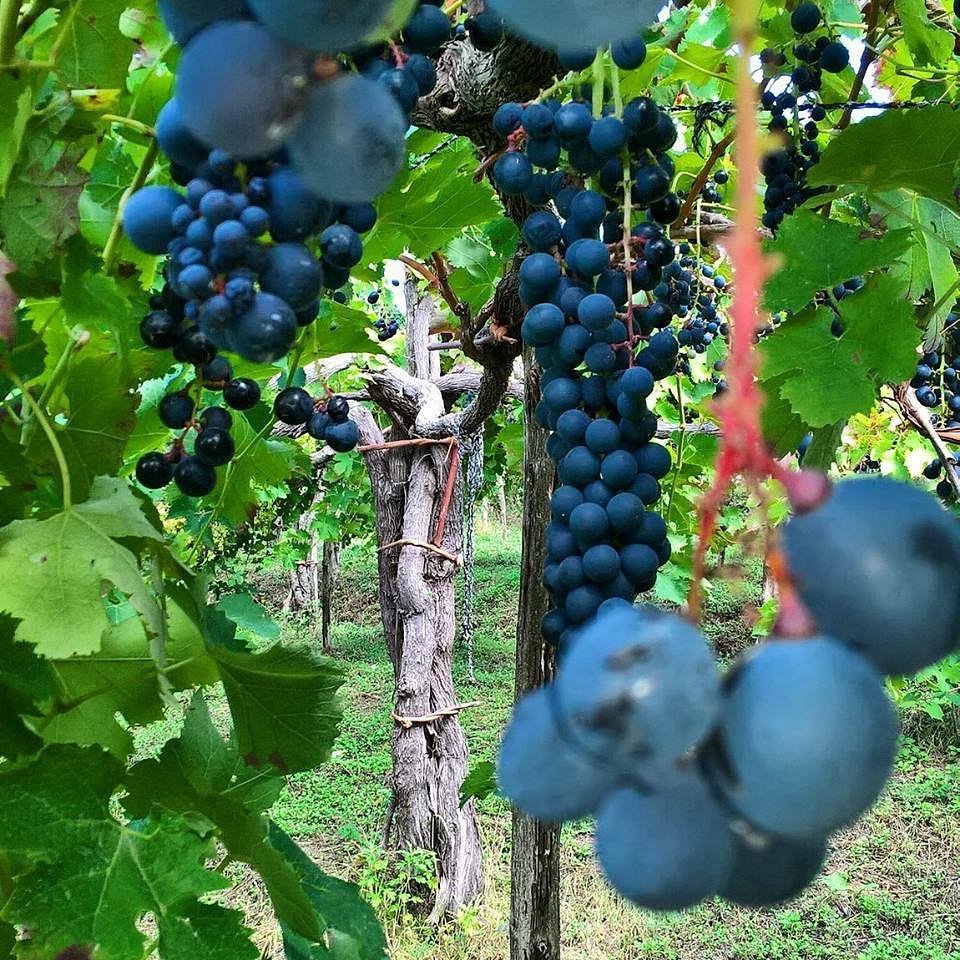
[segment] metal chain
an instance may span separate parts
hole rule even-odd
[[[465,487],[463,515],[463,568],[464,582],[461,619],[462,635],[466,645],[468,677],[475,682],[474,645],[474,605],[476,582],[474,560],[474,537],[476,501],[483,483],[484,465],[484,431],[482,425],[476,432],[461,438],[460,445]]]

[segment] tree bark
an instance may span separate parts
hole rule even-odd
[[[418,545],[386,546],[402,539],[421,544],[430,542],[434,534],[449,470],[453,467],[447,443],[423,447],[396,448],[366,453],[375,499],[381,613],[388,651],[396,678],[396,718],[426,717],[453,709],[458,702],[452,676],[456,564]],[[395,722],[392,735],[393,760],[391,817],[383,833],[398,848],[430,849],[436,856],[438,884],[430,919],[438,919],[473,901],[482,890],[482,863],[474,802],[459,806],[459,791],[468,767],[467,741],[456,713],[425,722]],[[447,553],[458,555],[461,547],[460,498],[455,491],[439,547]],[[368,413],[360,432],[364,444],[383,442],[383,436]]]
[[[322,549],[320,588],[320,600],[322,609],[321,634],[322,650],[324,654],[330,655],[334,652],[330,636],[332,620],[332,613],[334,585],[340,566],[340,544],[324,541]]]
[[[539,623],[549,607],[549,598],[542,584],[546,531],[550,518],[549,505],[554,469],[546,450],[546,433],[536,422],[533,412],[540,395],[539,372],[528,349],[524,353],[525,391],[524,499],[523,503],[521,577],[517,633],[515,690],[517,699],[551,679],[553,671],[553,650],[544,644]],[[560,925],[559,902],[560,876],[560,827],[533,819],[515,807],[512,822],[510,960],[560,960]]]

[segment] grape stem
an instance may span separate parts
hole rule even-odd
[[[695,551],[689,605],[690,614],[697,619],[701,617],[706,554],[716,529],[720,508],[735,476],[744,474],[751,478],[774,475],[779,478],[786,472],[771,456],[764,442],[760,422],[763,398],[757,382],[757,361],[754,349],[754,338],[759,322],[759,297],[769,268],[761,249],[756,197],[760,157],[756,89],[751,76],[749,54],[752,49],[755,29],[755,0],[736,0],[733,11],[740,54],[737,60],[735,148],[738,170],[736,189],[737,216],[731,239],[731,258],[737,281],[730,313],[730,351],[727,366],[728,388],[716,405],[722,436],[714,480],[698,505],[699,540]]]
[[[12,62],[18,37],[17,23],[20,6],[20,0],[0,0],[0,66],[7,66]]]
[[[49,442],[58,466],[61,479],[63,504],[64,512],[69,512],[72,507],[72,485],[69,470],[64,453],[54,430],[42,408],[33,397],[20,378],[13,369],[7,369],[6,374],[14,385],[19,389],[24,401],[31,411],[35,420],[39,423]]]
[[[103,273],[107,275],[112,273],[119,257],[119,248],[123,233],[123,212],[125,205],[131,196],[145,184],[148,177],[158,156],[159,148],[156,139],[151,139],[150,143],[129,188],[125,191],[118,206],[107,242],[103,252]]]

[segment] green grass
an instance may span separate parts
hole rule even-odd
[[[891,788],[866,818],[835,838],[823,875],[798,901],[776,911],[747,911],[714,902],[683,914],[659,916],[636,911],[612,893],[599,876],[591,854],[590,823],[570,824],[563,832],[562,926],[566,956],[578,960],[842,960],[960,960],[960,752],[935,736],[928,741],[905,740]],[[377,849],[389,797],[392,672],[382,645],[373,550],[347,552],[339,584],[332,643],[348,670],[342,731],[330,763],[315,771],[293,777],[272,811],[278,823],[296,837],[325,870],[359,881],[381,910],[390,936],[394,960],[502,960],[508,955],[509,881],[509,809],[501,797],[488,797],[478,808],[485,855],[486,890],[482,901],[439,929],[404,917],[399,906],[408,874],[423,868],[422,862],[385,872]],[[518,529],[478,530],[476,558],[475,683],[467,675],[465,646],[457,642],[455,674],[461,700],[481,700],[482,706],[462,713],[473,761],[492,758],[511,708],[519,558]],[[718,649],[729,655],[750,641],[750,609],[760,602],[759,569],[747,565],[743,579],[716,581],[705,616]],[[283,954],[261,890],[247,875],[231,899],[245,908],[258,931],[264,959],[281,960]],[[312,641],[315,625],[301,621],[285,625],[289,638]],[[141,739],[141,750],[171,733],[168,724]]]

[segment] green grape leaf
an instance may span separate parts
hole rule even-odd
[[[389,356],[388,352],[373,334],[372,322],[365,313],[324,298],[320,304],[320,312],[316,321],[306,330],[303,341],[304,351],[301,363],[305,365],[317,359],[326,358],[342,354],[352,354]]]
[[[35,725],[47,742],[64,742],[103,746],[119,757],[127,757],[132,745],[129,724],[144,724],[162,717],[161,687],[157,664],[150,652],[148,638],[140,620],[128,605],[124,605],[128,616],[104,631],[101,650],[92,656],[50,661],[50,666],[59,681],[61,692],[55,703]],[[188,613],[189,597],[181,589],[167,585],[165,608],[168,619],[164,661],[172,666],[164,676],[173,691],[214,683],[220,678],[215,665],[206,651],[203,635]],[[117,714],[125,718],[127,726],[117,722]]]
[[[761,420],[764,436],[777,456],[784,456],[796,450],[804,437],[809,431],[809,426],[796,413],[789,402],[781,396],[781,391],[791,373],[769,377],[761,382],[766,397],[761,416]]]
[[[387,953],[387,944],[382,928],[373,910],[361,897],[358,886],[324,874],[280,828],[271,822],[269,837],[270,844],[294,865],[306,893],[321,917],[332,918],[332,922],[324,931],[322,943],[310,944],[284,924],[283,929],[286,960],[383,960]]]
[[[188,816],[199,814],[216,826],[220,840],[232,858],[249,864],[261,875],[279,918],[309,940],[320,940],[322,926],[293,869],[282,854],[266,843],[268,821],[261,814],[275,802],[284,781],[279,774],[257,773],[241,762],[235,741],[222,738],[211,720],[205,699],[198,692],[187,712],[180,737],[167,743],[157,760],[145,760],[133,766],[125,783],[127,793],[122,803],[130,816],[143,817],[156,810]]]
[[[193,831],[182,817],[170,817],[121,824],[110,813],[110,796],[123,777],[123,764],[97,749],[58,745],[48,747],[30,764],[0,771],[0,856],[14,865],[17,878],[13,892],[0,913],[6,921],[31,927],[31,939],[18,945],[19,960],[49,960],[69,948],[86,949],[100,960],[127,960],[144,954],[144,937],[136,923],[146,912],[154,915],[161,936],[187,922],[196,897],[229,886],[225,878],[205,868],[204,860],[213,854],[212,844]],[[170,960],[195,960],[197,954],[166,953]]]
[[[125,544],[131,541],[160,541],[160,536],[144,516],[133,493],[122,480],[102,477],[94,482],[89,500],[44,520],[19,520],[0,530],[0,581],[5,585],[0,594],[0,609],[18,619],[17,640],[33,644],[40,655],[63,658],[77,654],[90,654],[100,649],[102,635],[109,625],[102,600],[108,588],[115,588],[127,595],[153,634],[161,633],[161,610],[144,582],[137,557]]]
[[[960,116],[948,103],[919,109],[883,111],[880,116],[870,117],[850,126],[832,140],[825,150],[821,160],[808,175],[810,185],[845,185],[846,192],[863,188],[875,193],[901,188],[909,189],[956,210],[957,166],[960,155]]]
[[[297,469],[305,467],[306,455],[301,447],[288,440],[272,438],[266,431],[255,432],[246,417],[234,416],[233,434],[238,453],[227,469],[218,471],[218,483],[209,500],[218,516],[229,522],[236,523],[248,522],[255,513],[260,501],[259,491],[269,487],[283,485]],[[189,501],[194,509],[196,501]]]
[[[248,634],[269,641],[275,641],[279,639],[281,631],[279,626],[264,607],[247,593],[239,593],[222,596],[217,605],[237,626],[242,634]]]
[[[180,915],[170,916],[160,930],[158,945],[160,957],[173,959],[202,958],[206,960],[257,960],[261,955],[259,950],[251,940],[252,931],[244,926],[242,912],[213,904],[195,902],[185,906]]]
[[[811,468],[828,471],[836,458],[836,453],[841,444],[843,430],[848,420],[845,419],[837,423],[812,430],[813,438],[804,456],[803,466]]]
[[[461,786],[460,793],[460,803],[461,807],[472,799],[482,800],[497,792],[496,770],[495,765],[492,761],[480,761],[471,768]]]
[[[949,31],[936,26],[930,21],[924,0],[894,0],[894,8],[903,28],[905,41],[917,66],[929,65],[939,67],[950,60],[953,51],[953,37]]]
[[[84,356],[75,362],[63,394],[68,420],[66,427],[57,431],[57,439],[67,461],[75,497],[82,499],[88,495],[96,478],[119,470],[128,437],[135,427],[135,412],[138,402],[129,371],[116,356]],[[45,431],[35,429],[27,449],[27,457],[48,474],[59,476],[54,452]],[[105,383],[110,383],[110,389],[103,388]]]
[[[909,229],[891,231],[879,240],[862,238],[858,229],[853,225],[821,217],[801,210],[785,220],[775,239],[766,245],[767,252],[779,258],[778,270],[767,282],[764,293],[764,307],[772,312],[801,309],[812,299],[815,293],[879,267],[889,264],[901,255],[910,238]]]
[[[873,404],[878,386],[887,381],[901,381],[910,377],[916,362],[915,348],[917,332],[911,306],[901,299],[899,284],[894,276],[880,275],[870,280],[863,290],[841,301],[839,308],[844,331],[839,338],[830,334],[834,314],[826,309],[807,311],[786,321],[763,341],[763,380],[787,375],[778,393],[801,419],[812,427],[824,427],[837,423],[855,413],[868,411]]]
[[[137,167],[124,141],[120,139],[108,138],[100,147],[90,171],[90,179],[85,185],[78,202],[80,232],[86,240],[102,249],[106,245],[123,194],[133,181]]]
[[[271,765],[286,773],[311,769],[327,759],[337,735],[341,712],[336,693],[344,680],[342,670],[331,660],[277,645],[260,654],[230,650],[215,644],[208,647],[219,667],[238,738],[238,746],[245,763],[254,767]]]
[[[365,263],[379,263],[386,259],[395,258],[407,247],[416,257],[424,258],[441,249],[462,231],[465,226],[490,221],[501,214],[501,209],[487,180],[474,184],[472,175],[478,163],[472,144],[465,139],[445,148],[397,182],[378,202],[378,223],[365,238]]]
[[[14,641],[15,622],[4,616],[0,616],[0,755],[9,759],[39,751],[44,744],[24,718],[39,712],[39,703],[51,700],[56,694],[56,684],[47,662],[36,655],[31,646]]]
[[[46,260],[77,232],[79,220],[77,210],[78,199],[88,175],[64,158],[51,169],[44,168],[37,162],[15,169],[8,182],[6,198],[0,209],[0,233],[4,238],[4,251],[18,265],[20,272],[27,272],[41,262]]]
[[[123,85],[131,59],[136,49],[133,43],[118,31],[120,17],[130,0],[77,0],[65,10],[55,46],[56,61],[61,77],[68,86],[76,88],[119,88]]]
[[[447,259],[455,269],[451,277],[451,286],[455,293],[475,311],[482,307],[492,296],[501,278],[503,267],[503,259],[489,242],[470,236],[462,235],[453,239],[446,249]]]
[[[32,85],[35,79],[31,77],[27,83],[22,78],[18,79],[8,72],[0,76],[0,129],[5,132],[0,144],[0,198],[4,195],[9,178],[16,165],[23,140],[32,111],[35,94]]]

